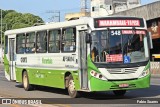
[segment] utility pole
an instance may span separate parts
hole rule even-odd
[[[87,12],[87,0],[81,0],[81,12]]]
[[[56,22],[60,22],[60,11],[58,10],[54,11],[51,10],[46,12],[47,13],[52,13],[53,15],[50,19],[51,21]],[[56,20],[58,17],[58,21]]]
[[[3,34],[2,29],[2,8],[1,11],[1,48],[2,46],[2,32]]]
[[[81,13],[85,14],[85,16],[90,16],[89,10],[88,7],[88,0],[81,0]]]

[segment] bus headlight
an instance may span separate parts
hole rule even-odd
[[[148,70],[143,71],[141,75],[140,74],[139,78],[142,78],[146,76],[150,73],[150,69],[146,69]]]
[[[102,74],[95,72],[97,71],[91,70],[90,72],[91,76],[95,77],[95,78],[103,80],[107,80],[106,77],[105,78]]]

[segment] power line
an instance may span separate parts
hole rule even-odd
[[[50,18],[48,19],[52,22],[57,22],[57,18],[59,23],[60,21],[60,16],[61,18],[60,13],[60,11],[58,10],[49,10],[47,11],[46,12],[46,13],[50,13],[54,15]]]

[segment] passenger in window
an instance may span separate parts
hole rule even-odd
[[[41,46],[38,47],[37,45],[37,52],[43,52],[44,51]]]
[[[53,43],[51,44],[49,44],[49,51],[52,52],[58,52],[59,50],[58,46],[56,45],[58,44]]]
[[[70,47],[69,49],[70,45],[69,47],[70,43],[69,41],[65,41],[67,42],[63,43],[63,51],[66,51],[64,52],[70,51]]]
[[[64,46],[64,51],[70,51],[70,47],[68,46]]]
[[[92,51],[91,52],[91,56],[93,61],[96,61],[96,57],[98,54],[98,50],[95,48],[97,47],[93,47]]]
[[[49,51],[52,52],[53,52],[53,44],[50,43],[49,46]]]
[[[24,53],[25,51],[25,50],[22,46],[18,46],[18,53]]]
[[[32,49],[32,52],[35,52],[36,51],[35,42]]]
[[[30,52],[30,48],[28,47],[26,47],[26,52],[29,53]]]

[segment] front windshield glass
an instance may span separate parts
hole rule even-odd
[[[91,55],[92,61],[96,62],[114,63],[131,63],[147,61],[148,59],[148,55],[145,54],[145,49],[148,50],[148,46],[146,46],[144,45],[144,41],[146,37],[146,35],[145,31],[139,30],[135,30],[135,33],[133,33],[133,30],[109,30],[111,31],[104,30],[106,31],[100,30],[102,31],[93,31],[91,35],[92,35],[91,51]]]

